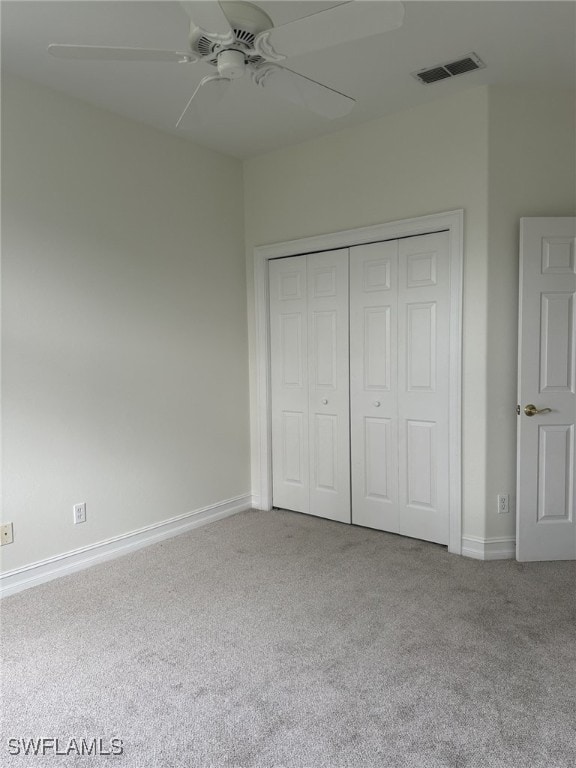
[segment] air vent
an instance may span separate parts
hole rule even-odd
[[[417,74],[417,78],[423,82],[423,83],[428,84],[444,79],[451,77],[451,74],[443,67],[437,67],[435,68],[426,70]]]
[[[429,84],[453,77],[482,68],[486,66],[482,60],[475,53],[471,53],[456,60],[440,65],[413,73],[411,74],[423,84]]]

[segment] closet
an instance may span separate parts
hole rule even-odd
[[[273,504],[279,507],[446,544],[448,540],[449,473],[449,318],[450,304],[448,232],[431,234],[273,260],[269,262],[272,428]]]

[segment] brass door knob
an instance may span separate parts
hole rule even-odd
[[[552,410],[551,408],[547,408],[539,409],[533,404],[529,404],[524,407],[524,412],[527,416],[531,417],[535,415],[550,413]]]

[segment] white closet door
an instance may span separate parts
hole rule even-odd
[[[423,236],[407,238],[399,241],[398,330],[398,413],[400,534],[444,544],[448,544],[449,524],[449,314],[450,301],[448,233],[442,232]]]
[[[353,523],[360,525],[399,533],[397,415],[397,290],[398,240],[360,246],[350,249],[350,348],[352,499]]]
[[[349,425],[349,328],[348,249],[307,255],[309,396],[310,498],[309,512],[320,517],[350,523],[350,448]]]
[[[270,261],[270,288],[273,493],[273,505],[344,522],[350,523],[350,455],[349,446],[348,249]]]
[[[308,330],[306,257],[293,257],[271,261],[269,265],[270,293],[271,373],[272,405],[273,500],[274,505],[301,512],[309,512],[308,390]]]
[[[448,544],[449,462],[448,429],[449,402],[449,259],[447,232],[351,248],[350,276],[352,503],[353,523],[440,543]]]

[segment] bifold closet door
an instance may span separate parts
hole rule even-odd
[[[269,267],[270,289],[271,388],[272,394],[272,429],[273,505],[305,513],[309,513],[309,462],[308,427],[308,345],[307,272],[306,257],[298,256],[271,261]]]
[[[449,239],[447,231],[399,240],[398,281],[398,336],[401,341],[398,346],[398,423],[400,527],[400,534],[448,545],[449,531],[449,434],[450,294]]]
[[[354,523],[444,544],[448,543],[449,477],[449,255],[448,234],[444,232],[352,248],[350,259],[350,288],[352,519]]]
[[[273,505],[344,522],[350,523],[349,339],[348,249],[270,261],[270,292],[273,494]]]
[[[349,377],[349,249],[307,255],[308,315],[309,412],[310,490],[310,514],[342,522],[351,523],[350,494]]]
[[[398,240],[355,247],[351,249],[350,266],[350,340],[352,499],[352,519],[355,524],[399,533],[397,407],[397,304]]]

